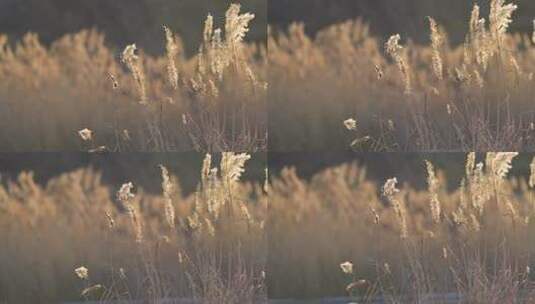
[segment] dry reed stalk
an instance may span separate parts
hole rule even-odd
[[[437,177],[436,179],[434,168],[431,162],[425,161],[427,172],[427,176],[428,190],[430,197],[430,207],[432,218],[435,223],[440,223],[441,217],[441,205],[438,196],[439,183]]]
[[[469,39],[471,46],[471,51],[475,54],[476,61],[479,65],[483,67],[483,71],[487,69],[489,58],[490,60],[492,50],[490,50],[490,40],[487,33],[485,26],[486,22],[484,18],[480,18],[480,7],[476,4],[473,8],[471,15],[469,30]]]
[[[234,59],[237,63],[240,59],[241,53],[239,53],[242,46],[243,39],[249,30],[248,26],[249,22],[255,18],[255,15],[250,13],[240,14],[241,5],[237,4],[231,4],[225,15],[225,39],[228,46],[232,52],[235,57]]]
[[[528,185],[532,188],[534,188],[535,186],[535,156],[532,160],[532,162],[530,164],[530,175]]]
[[[243,153],[238,154],[231,152],[223,152],[222,155],[221,163],[220,167],[223,180],[231,182],[238,182],[243,172],[245,172],[244,166],[246,161],[247,161],[251,158],[249,154]]]
[[[130,182],[123,184],[117,192],[116,196],[118,201],[121,203],[126,210],[130,219],[133,228],[135,232],[135,240],[137,243],[141,243],[143,239],[143,231],[141,219],[138,213],[135,208],[132,204],[130,200],[136,196],[130,191],[133,189],[133,184]]]
[[[104,287],[100,284],[96,284],[82,290],[81,295],[82,297],[86,297],[90,294],[97,291],[102,289]]]
[[[138,91],[140,100],[139,102],[144,105],[148,104],[147,95],[145,81],[145,77],[141,61],[139,57],[136,53],[137,52],[137,48],[135,44],[130,45],[126,46],[122,54],[121,60],[128,68],[132,74],[136,84]]]
[[[430,25],[431,34],[432,58],[432,63],[433,71],[438,80],[443,80],[443,63],[442,58],[440,53],[443,46],[445,42],[445,38],[441,32],[436,22],[433,18],[429,17],[428,18]]]
[[[505,0],[492,0],[491,5],[489,18],[490,24],[490,31],[494,41],[496,43],[496,47],[500,48],[504,37],[510,24],[512,23],[512,14],[518,7],[513,4],[505,4]]]
[[[175,209],[171,197],[173,189],[173,185],[170,179],[169,173],[166,167],[160,165],[162,180],[162,187],[165,204],[164,210],[165,218],[167,223],[171,228],[175,228]]]
[[[396,198],[396,194],[400,192],[400,190],[396,188],[397,178],[392,178],[387,180],[383,186],[382,191],[383,194],[388,200],[392,205],[395,213],[397,217],[400,230],[400,237],[403,239],[409,238],[408,237],[407,216],[405,208],[400,201]]]
[[[391,56],[396,63],[399,69],[403,76],[405,87],[405,94],[409,95],[412,91],[410,71],[407,61],[402,54],[403,48],[399,43],[401,38],[399,34],[391,36],[385,44],[385,49],[387,54]]]
[[[178,81],[179,79],[178,70],[176,66],[176,61],[175,59],[179,51],[179,48],[175,40],[176,39],[172,31],[166,26],[162,27],[164,28],[166,39],[166,49],[167,61],[168,59],[167,65],[168,79],[170,84],[173,89],[178,89]]]
[[[512,167],[512,161],[517,155],[518,157],[518,152],[499,152],[492,155],[495,156],[491,158],[490,167],[492,171],[496,178],[501,180],[505,178],[509,172]]]

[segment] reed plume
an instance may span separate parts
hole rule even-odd
[[[432,63],[433,71],[438,80],[443,80],[443,63],[441,55],[441,49],[445,42],[445,38],[441,32],[436,22],[433,18],[429,17],[428,18],[430,25],[431,35],[432,59]]]
[[[147,104],[147,95],[145,83],[145,77],[142,66],[141,61],[139,57],[136,53],[137,52],[137,48],[135,44],[132,44],[125,47],[123,51],[121,60],[128,68],[132,74],[136,84],[138,91],[141,104]]]
[[[430,197],[430,207],[432,218],[435,223],[439,223],[441,219],[441,205],[438,196],[439,182],[435,175],[435,171],[432,163],[426,160],[425,162],[427,171],[427,176],[428,190]]]
[[[163,196],[165,201],[165,205],[164,209],[165,213],[165,218],[168,224],[171,228],[175,228],[175,209],[171,197],[172,192],[173,188],[173,185],[170,179],[169,173],[166,167],[162,165],[160,165],[162,180],[162,184]]]
[[[167,65],[168,79],[170,84],[173,89],[178,89],[178,81],[179,79],[178,70],[176,66],[176,61],[175,59],[179,51],[179,47],[176,42],[176,38],[171,30],[167,26],[163,26],[166,38],[166,49],[167,61],[168,59]]]
[[[528,185],[532,188],[534,188],[535,186],[535,157],[534,157],[531,162],[530,165],[530,174],[529,181]]]
[[[408,236],[407,217],[405,208],[401,201],[396,198],[396,194],[401,191],[396,187],[397,182],[397,178],[394,177],[387,180],[382,188],[382,193],[388,200],[391,204],[397,217],[400,230],[400,237],[405,240]]]
[[[410,94],[412,90],[411,83],[411,78],[408,64],[402,53],[404,48],[399,44],[401,38],[399,34],[395,35],[391,36],[385,44],[385,49],[387,54],[391,56],[391,57],[396,63],[399,69],[403,76],[405,87],[405,94]]]
[[[123,206],[126,210],[131,222],[131,224],[135,232],[135,242],[141,243],[143,239],[143,232],[141,220],[140,216],[131,202],[131,199],[136,196],[130,191],[134,188],[133,183],[129,182],[123,184],[117,192],[116,195],[117,199]]]
[[[505,4],[505,0],[492,0],[491,5],[489,18],[490,24],[490,31],[494,41],[499,45],[497,46],[501,45],[504,36],[507,31],[509,26],[512,22],[512,14],[518,7],[513,4]]]

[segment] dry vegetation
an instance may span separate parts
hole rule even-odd
[[[41,44],[36,34],[27,34],[20,42],[9,42],[5,35],[0,37],[0,145],[3,151],[83,150],[102,151],[254,151],[265,150],[267,135],[265,101],[266,85],[262,80],[265,76],[265,62],[260,59],[265,52],[265,45],[243,43],[244,38],[248,31],[248,24],[255,16],[250,13],[240,13],[240,5],[232,4],[226,13],[223,29],[216,28],[211,15],[206,18],[199,54],[193,58],[185,58],[180,37],[176,36],[170,28],[164,27],[166,39],[166,55],[160,58],[151,57],[138,50],[134,44],[125,47],[123,52],[113,50],[104,44],[104,36],[94,31],[84,31],[66,36],[46,47]],[[77,136],[77,132],[86,128],[92,132],[90,139],[84,140]]]
[[[345,149],[351,148],[360,151],[527,151],[535,148],[533,100],[533,71],[535,64],[535,37],[521,34],[508,34],[507,30],[518,7],[501,0],[490,0],[490,12],[488,18],[483,17],[478,6],[473,7],[464,45],[450,46],[448,36],[437,20],[428,17],[430,45],[418,45],[406,40],[403,33],[393,35],[386,41],[370,36],[368,26],[359,20],[333,25],[321,31],[313,38],[305,35],[304,24],[292,24],[286,33],[268,33],[269,59],[269,111],[270,149],[274,151]],[[343,128],[342,122],[350,118],[356,119],[358,127],[348,131]]]
[[[273,181],[270,193],[268,284],[271,295],[315,297],[346,294],[365,296],[382,296],[387,303],[444,303],[439,300],[430,301],[431,294],[461,295],[462,303],[533,303],[533,254],[535,250],[533,236],[535,163],[531,164],[532,177],[507,178],[515,153],[489,153],[479,162],[474,153],[469,153],[466,163],[466,174],[455,189],[447,190],[445,174],[436,171],[431,162],[425,162],[420,169],[422,176],[427,175],[428,189],[417,189],[407,184],[398,188],[396,178],[387,179],[383,186],[369,180],[363,167],[348,164],[328,169],[316,175],[308,182],[297,177],[295,170],[287,169],[281,174],[281,178]]]
[[[100,301],[143,299],[147,303],[157,303],[165,298],[196,298],[201,303],[261,303],[265,301],[266,292],[264,286],[266,250],[264,231],[267,198],[262,185],[238,181],[250,156],[244,154],[224,153],[217,169],[211,162],[211,156],[207,155],[203,163],[199,187],[194,195],[182,195],[177,180],[162,166],[162,195],[150,195],[128,183],[115,190],[103,185],[99,174],[89,169],[83,169],[54,178],[44,187],[35,183],[31,173],[21,173],[16,182],[8,182],[0,190],[0,234],[4,244],[0,253],[0,302],[13,303],[56,303],[60,301],[89,299]]]
[[[430,162],[423,162],[419,174],[427,179],[427,190],[405,183],[400,187],[395,176],[380,184],[368,178],[364,167],[354,164],[346,164],[329,168],[307,180],[297,177],[295,169],[286,168],[267,185],[238,181],[249,155],[225,153],[216,171],[209,155],[204,159],[198,189],[194,195],[183,195],[175,178],[162,166],[162,195],[151,195],[127,182],[117,189],[111,189],[101,183],[99,174],[87,169],[65,174],[52,180],[45,186],[36,185],[31,173],[22,173],[16,182],[7,182],[0,189],[0,235],[6,245],[0,253],[0,300],[39,303],[71,299],[89,299],[98,301],[144,299],[151,304],[163,298],[196,298],[202,303],[264,303],[267,296],[278,298],[346,295],[370,297],[381,296],[389,303],[421,303],[432,294],[460,295],[462,303],[501,304],[524,303],[520,299],[531,299],[534,288],[532,269],[534,265],[533,218],[535,214],[535,160],[531,163],[531,177],[507,177],[517,153],[467,154],[464,176],[453,189],[447,187],[446,176]]]

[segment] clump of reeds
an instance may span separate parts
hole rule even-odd
[[[441,303],[439,298],[433,299],[434,295],[455,293],[470,302],[483,303],[493,297],[498,301],[507,301],[508,297],[519,300],[526,294],[533,293],[532,282],[526,274],[526,267],[533,267],[529,256],[535,249],[527,240],[534,211],[530,182],[533,177],[510,176],[511,168],[517,165],[516,158],[527,157],[513,152],[500,152],[481,155],[469,152],[464,165],[465,175],[454,183],[445,179],[444,172],[429,161],[424,161],[417,174],[427,177],[427,189],[416,189],[407,183],[398,188],[398,178],[389,178],[382,185],[366,177],[366,171],[362,166],[347,164],[329,168],[306,180],[301,178],[292,170],[285,170],[273,181],[270,196],[270,267],[273,280],[269,282],[272,292],[279,296],[303,295],[314,297],[330,294],[348,294],[361,300],[376,296],[403,303],[423,301]],[[364,285],[350,285],[361,280],[367,281]],[[504,290],[504,293],[493,293],[492,290]],[[321,265],[330,265],[329,272]],[[292,271],[286,270],[287,265],[292,265]],[[474,285],[473,281],[480,281],[481,285]],[[450,162],[447,168],[455,166]]]
[[[402,45],[403,33],[392,35],[383,44],[381,38],[370,35],[367,25],[360,20],[346,22],[329,26],[312,37],[307,35],[304,24],[292,24],[286,32],[272,31],[269,40],[271,106],[275,112],[270,136],[277,151],[332,148],[371,151],[524,151],[535,145],[532,126],[533,117],[522,114],[531,108],[529,88],[533,79],[532,62],[528,59],[533,47],[531,33],[508,33],[517,7],[513,2],[491,0],[489,16],[483,16],[479,5],[473,5],[464,44],[452,45],[439,20],[429,16],[430,42],[429,46],[412,43],[409,36]],[[358,132],[367,136],[356,141],[352,133],[344,132],[342,123],[349,117],[359,118]],[[342,136],[330,136],[337,131]],[[399,93],[405,93],[400,102]]]
[[[150,194],[131,182],[125,182],[114,191],[102,183],[99,174],[90,169],[82,169],[53,178],[46,186],[36,184],[31,173],[22,173],[17,180],[0,186],[0,235],[14,243],[0,253],[0,263],[6,276],[0,276],[3,298],[11,302],[58,302],[83,299],[99,301],[144,301],[155,303],[167,298],[191,298],[203,303],[256,303],[265,299],[265,263],[266,251],[264,224],[266,216],[265,195],[260,184],[250,184],[241,180],[249,155],[230,153],[221,156],[221,161],[216,168],[207,154],[196,193],[185,195],[181,193],[176,179],[165,166],[161,166],[161,193]],[[25,293],[21,287],[36,283],[31,294]],[[31,269],[23,273],[14,271],[22,268]]]
[[[199,56],[185,54],[180,36],[175,35],[171,27],[163,27],[166,54],[161,57],[147,54],[134,43],[121,47],[122,51],[119,57],[105,41],[105,36],[95,30],[85,30],[62,37],[45,46],[36,34],[27,34],[18,41],[9,41],[7,37],[0,34],[0,91],[5,109],[1,118],[3,132],[0,136],[0,143],[5,151],[41,151],[78,150],[98,152],[111,151],[192,151],[208,152],[264,150],[266,145],[265,84],[266,63],[262,56],[266,48],[265,44],[245,41],[254,14],[241,12],[239,4],[232,4],[227,12],[226,29],[207,29],[205,37],[198,37],[202,47]],[[79,141],[75,132],[87,128],[99,136],[90,141]],[[46,120],[42,116],[45,111],[49,116]],[[18,134],[14,138],[6,134]]]

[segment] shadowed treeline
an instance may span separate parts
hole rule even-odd
[[[344,164],[355,163],[366,169],[366,176],[379,184],[396,175],[401,183],[407,183],[416,188],[421,189],[426,187],[425,160],[431,161],[437,168],[446,173],[449,190],[459,186],[459,181],[464,174],[466,153],[366,153],[344,152],[294,152],[286,153],[270,152],[268,158],[269,169],[273,179],[285,168],[295,167],[298,176],[307,180],[323,170]],[[511,176],[530,176],[529,165],[533,157],[533,153],[521,153],[514,161],[515,165],[510,172]],[[483,154],[479,154],[479,158],[483,159]]]
[[[268,23],[280,28],[286,28],[289,23],[296,21],[304,22],[309,33],[313,33],[327,25],[350,19],[360,17],[371,25],[371,30],[374,34],[385,37],[393,33],[398,32],[410,37],[419,42],[428,42],[428,36],[426,16],[433,16],[439,23],[444,24],[453,43],[462,42],[466,32],[471,9],[474,3],[479,3],[486,15],[490,1],[484,0],[475,1],[457,0],[444,1],[440,0],[402,0],[394,1],[388,0],[366,1],[342,0],[333,1],[325,0],[309,0],[305,1],[285,0],[271,0],[268,6]],[[511,30],[529,32],[533,29],[532,22],[535,12],[535,2],[528,0],[513,1],[519,6]]]
[[[32,171],[36,181],[42,184],[63,173],[90,166],[103,174],[103,182],[116,187],[127,180],[139,185],[149,192],[159,192],[161,187],[159,179],[160,173],[159,164],[165,164],[171,172],[178,177],[184,193],[192,193],[199,181],[198,167],[202,162],[204,155],[196,152],[186,153],[122,153],[100,154],[72,153],[0,153],[0,174],[3,182],[15,179],[21,171]],[[442,171],[447,172],[449,188],[457,187],[459,179],[464,173],[464,160],[467,153],[394,153],[312,152],[276,153],[253,153],[243,177],[247,181],[263,182],[266,161],[272,178],[276,178],[284,168],[295,167],[298,175],[303,178],[308,179],[327,168],[347,163],[356,163],[367,168],[367,177],[380,183],[393,176],[398,176],[400,181],[406,182],[417,188],[426,187],[424,160],[430,160]],[[510,173],[514,176],[529,176],[529,164],[533,157],[533,153],[523,153],[514,160],[515,165]],[[217,160],[218,154],[213,155]]]
[[[202,163],[204,154],[194,152],[188,153],[121,153],[99,154],[77,153],[0,153],[0,175],[3,183],[15,180],[22,171],[33,172],[35,181],[43,185],[53,178],[65,173],[89,167],[102,174],[102,181],[109,186],[117,188],[126,181],[130,181],[147,191],[153,193],[161,193],[160,164],[165,165],[172,174],[178,177],[183,193],[188,194],[196,190],[200,177],[198,168]],[[244,174],[243,179],[249,181],[263,182],[266,157],[264,153],[254,153],[247,165],[247,170]],[[219,160],[219,154],[213,154],[215,160]]]
[[[32,0],[21,1],[15,0],[0,0],[0,32],[9,34],[11,38],[19,38],[29,31],[38,33],[42,40],[48,44],[68,33],[75,33],[83,29],[94,28],[104,33],[109,43],[120,48],[127,44],[136,43],[142,48],[152,54],[161,54],[164,50],[162,43],[165,39],[162,29],[162,25],[167,25],[183,38],[190,54],[196,51],[202,34],[202,22],[208,13],[217,16],[221,16],[233,1],[199,0],[195,1],[147,0],[131,1],[127,0],[111,1],[102,0],[90,1],[79,1],[57,0],[46,1]],[[260,26],[266,23],[266,0],[245,0],[240,2],[245,11],[255,11],[256,17],[253,28],[247,39],[256,40],[265,40],[265,26]],[[222,18],[218,18],[215,22],[220,22]]]

